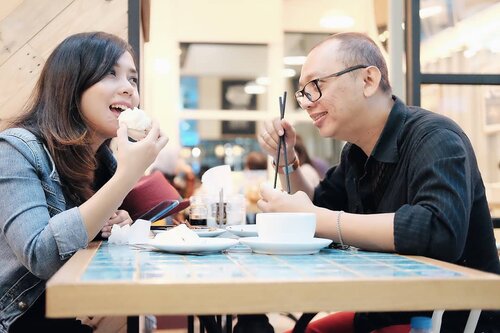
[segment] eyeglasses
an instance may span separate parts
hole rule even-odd
[[[343,70],[324,77],[319,78],[312,80],[305,84],[303,88],[295,93],[295,97],[300,107],[302,107],[301,101],[303,97],[306,97],[310,102],[314,102],[318,100],[322,97],[322,93],[318,83],[320,81],[328,78],[337,77],[355,70],[370,67],[367,65],[356,65],[347,68]]]

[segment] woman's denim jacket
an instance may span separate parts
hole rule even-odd
[[[24,129],[13,128],[0,132],[0,191],[1,195],[0,206],[0,332],[6,333],[10,325],[29,308],[44,291],[46,281],[78,250],[86,247],[89,241],[79,209],[65,198],[55,165],[45,146],[30,132]],[[105,154],[108,168],[114,169],[117,165],[107,148]]]

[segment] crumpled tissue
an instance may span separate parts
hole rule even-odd
[[[149,241],[151,221],[146,220],[138,219],[131,225],[120,226],[116,224],[111,228],[111,234],[108,239],[108,243],[115,244],[137,244],[146,243]]]

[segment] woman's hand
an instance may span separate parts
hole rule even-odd
[[[117,150],[116,154],[117,166],[116,174],[121,174],[131,178],[134,183],[142,176],[147,168],[153,163],[161,149],[168,143],[168,137],[164,135],[159,128],[159,125],[155,120],[151,129],[144,139],[137,142],[130,142],[128,139],[126,124],[121,123],[117,133]]]
[[[121,227],[132,224],[133,222],[127,211],[123,210],[117,210],[109,219],[101,230],[101,236],[104,238],[108,238],[111,234],[111,230],[113,225],[117,224]]]
[[[294,148],[296,140],[296,132],[293,126],[289,122],[284,119],[275,118],[271,121],[265,122],[257,138],[261,148],[264,151],[276,160],[280,136],[285,135],[285,140],[287,148],[288,160],[291,163],[295,158]],[[284,165],[284,148],[281,146],[280,157],[280,165]]]

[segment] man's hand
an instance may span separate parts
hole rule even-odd
[[[273,189],[268,183],[263,183],[260,189],[262,198],[257,203],[258,208],[264,212],[314,212],[315,207],[305,192],[299,191],[291,195],[277,189]]]
[[[276,159],[280,138],[284,133],[288,152],[288,161],[292,162],[295,157],[294,147],[296,142],[296,132],[292,125],[287,120],[276,118],[272,120],[264,123],[257,138],[261,148],[264,151],[274,159]],[[280,161],[280,165],[284,165],[284,150],[282,146]]]

